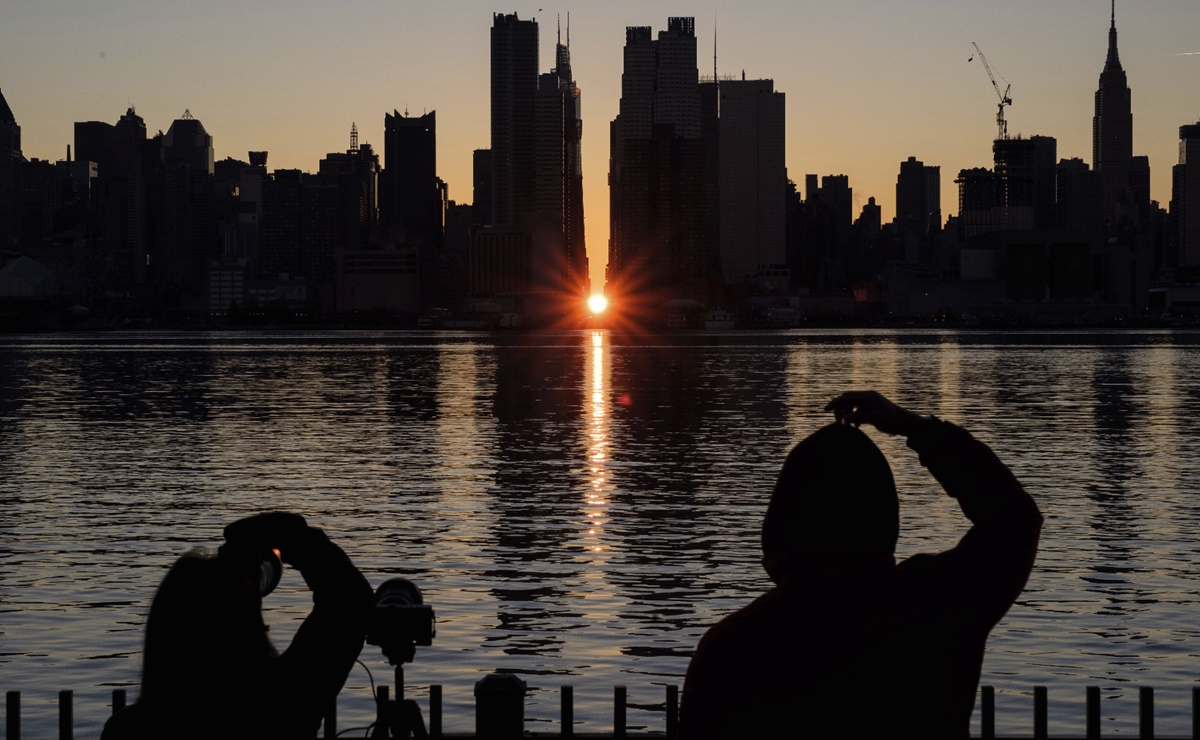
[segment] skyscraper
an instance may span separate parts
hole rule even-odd
[[[719,249],[722,280],[728,285],[741,285],[755,280],[772,282],[776,277],[781,287],[786,285],[785,200],[787,177],[785,162],[785,95],[773,90],[773,80],[743,80],[719,81]]]
[[[1103,229],[1101,184],[1098,174],[1079,158],[1061,160],[1056,166],[1057,220],[1056,225],[1060,228],[1084,232],[1097,232]]]
[[[421,242],[436,246],[441,244],[443,219],[441,191],[437,174],[436,151],[436,112],[432,111],[419,117],[412,117],[395,112],[385,115],[384,169],[380,178],[380,214],[384,231],[397,230],[414,243]]]
[[[20,130],[12,111],[2,93],[0,91],[0,252],[13,248],[20,232],[18,221],[18,205],[20,190],[20,172],[24,159],[21,151]]]
[[[903,230],[910,231],[922,236],[939,228],[941,224],[940,189],[940,166],[928,166],[911,155],[906,161],[901,163],[896,188],[896,223]]]
[[[379,157],[369,143],[359,144],[356,127],[352,127],[350,148],[343,152],[328,153],[319,163],[318,177],[336,184],[338,195],[338,216],[341,225],[333,243],[334,253],[365,249],[371,242],[378,223],[378,205]],[[434,188],[435,202],[434,217],[441,212],[436,207],[437,186],[435,177]],[[440,227],[440,216],[436,222]]]
[[[528,225],[532,218],[535,206],[535,102],[538,86],[538,24],[531,20],[522,21],[514,14],[495,14],[491,35],[491,146],[493,166],[492,189],[493,196],[492,223],[496,225]]]
[[[213,137],[209,135],[202,123],[189,112],[185,111],[182,117],[174,121],[169,128],[163,140],[163,161],[168,164],[182,164],[188,166],[194,172],[210,175],[214,174],[214,158]]]
[[[1133,129],[1131,106],[1131,93],[1118,55],[1117,32],[1115,25],[1115,0],[1112,0],[1112,14],[1106,63],[1099,79],[1099,86],[1095,94],[1095,112],[1093,122],[1093,165],[1102,179],[1103,211],[1107,219],[1114,220],[1117,205],[1130,183]]]
[[[98,188],[92,206],[95,232],[100,238],[105,258],[99,262],[102,274],[94,275],[109,290],[127,291],[146,282],[147,236],[146,194],[143,156],[146,145],[146,128],[144,122],[130,107],[115,126],[99,121],[75,122],[74,127],[74,156],[77,161],[92,162],[97,166]]]
[[[491,149],[476,151],[473,160],[474,229],[467,258],[467,298],[488,298],[536,325],[577,319],[588,286],[583,224],[580,93],[573,78],[568,44],[558,41],[553,71],[538,75],[538,23],[521,20],[515,15],[495,14],[491,37]]]
[[[606,293],[613,293],[622,304],[642,303],[654,307],[671,298],[703,298],[706,289],[704,212],[705,155],[701,129],[701,107],[693,18],[669,18],[667,28],[654,40],[648,27],[627,27],[620,111],[610,128],[610,247]]]
[[[895,221],[902,247],[898,257],[911,264],[921,263],[928,264],[932,257],[930,236],[941,228],[940,187],[940,166],[928,166],[911,156],[901,164],[896,187],[896,214]]]
[[[535,173],[535,190],[539,238],[535,239],[535,247],[550,252],[540,261],[550,269],[541,278],[549,289],[582,297],[589,291],[583,217],[581,144],[582,126],[580,91],[572,76],[569,47],[560,37],[556,46],[555,67],[551,72],[540,76],[536,110]]]
[[[486,226],[492,224],[491,210],[493,205],[492,180],[493,176],[492,153],[490,149],[477,149],[473,151],[472,162],[472,226]]]
[[[114,256],[115,277],[120,285],[143,285],[146,281],[147,237],[146,233],[147,223],[143,153],[146,146],[146,125],[131,106],[120,118],[114,128],[112,195],[115,207],[108,211],[106,230],[112,242],[110,249]]]
[[[1180,127],[1180,151],[1179,162],[1173,169],[1173,188],[1171,206],[1171,219],[1175,227],[1178,250],[1178,263],[1180,267],[1200,268],[1200,122]]]
[[[1000,188],[1000,206],[1007,208],[1013,224],[1029,228],[1037,227],[1052,228],[1055,222],[1057,145],[1056,138],[1036,135],[1026,138],[996,139],[993,146],[995,172]]]
[[[158,188],[156,254],[152,255],[151,270],[154,282],[165,294],[169,304],[188,294],[198,294],[204,265],[209,258],[215,256],[216,236],[213,181],[214,163],[213,137],[209,135],[200,121],[187,111],[173,122],[162,139],[160,182]]]

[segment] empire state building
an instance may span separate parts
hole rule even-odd
[[[1104,215],[1110,220],[1114,219],[1116,206],[1129,186],[1132,157],[1132,130],[1131,93],[1119,58],[1115,22],[1115,0],[1114,0],[1107,59],[1099,80],[1099,87],[1095,94],[1095,112],[1093,122],[1093,161],[1102,181]]]

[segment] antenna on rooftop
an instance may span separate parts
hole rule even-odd
[[[186,109],[181,117],[182,120],[194,120],[194,116],[190,113],[190,109]]]
[[[359,148],[358,134],[357,130],[356,123],[352,122],[350,137],[350,152],[357,152]]]

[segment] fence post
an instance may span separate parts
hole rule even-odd
[[[994,740],[995,736],[995,696],[994,687],[990,686],[982,686],[980,698],[980,733],[982,740]]]
[[[625,685],[618,685],[614,687],[614,737],[620,739],[626,737],[626,706],[627,690]]]
[[[1038,740],[1045,740],[1048,736],[1048,709],[1047,688],[1044,686],[1034,686],[1034,737]]]
[[[667,740],[674,740],[678,732],[679,700],[679,687],[675,685],[668,685],[666,688],[666,736]]]
[[[516,675],[510,674],[493,673],[479,680],[475,686],[474,693],[476,700],[476,734],[478,738],[492,740],[524,737],[524,700],[526,689],[526,683]]]
[[[59,691],[59,736],[60,740],[73,740],[73,691],[69,690]]]
[[[1192,738],[1195,740],[1200,740],[1200,687],[1193,687],[1192,692]]]
[[[379,685],[376,689],[376,706],[377,710],[376,721],[376,728],[383,728],[385,735],[389,731],[388,714],[387,708],[390,697],[390,689],[388,685]]]
[[[573,697],[573,686],[569,685],[563,685],[561,691],[561,733],[563,737],[573,737],[574,716]]]
[[[1153,687],[1141,687],[1139,691],[1139,737],[1145,740],[1151,740],[1154,736],[1154,728]]]
[[[434,684],[430,686],[429,705],[430,718],[429,719],[429,733],[431,737],[437,739],[442,737],[442,696],[443,686]]]
[[[20,701],[20,691],[8,691],[6,694],[6,734],[7,740],[20,740],[21,732]]]
[[[1100,736],[1100,691],[1099,687],[1091,686],[1086,688],[1086,736],[1087,740],[1099,740]]]

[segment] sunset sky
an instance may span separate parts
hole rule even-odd
[[[113,123],[132,104],[153,134],[189,109],[215,138],[216,158],[245,158],[249,149],[269,150],[269,167],[314,170],[324,153],[347,149],[351,122],[382,153],[384,112],[437,110],[438,168],[455,201],[471,200],[471,151],[489,146],[489,33],[493,12],[511,12],[540,21],[542,71],[552,67],[556,17],[570,18],[573,67],[583,98],[585,202],[588,246],[594,289],[602,286],[608,235],[608,127],[618,108],[625,26],[665,27],[668,15],[695,16],[700,72],[711,74],[715,26],[719,74],[771,79],[787,97],[787,164],[790,177],[802,185],[805,173],[849,175],[857,208],[873,195],[891,219],[899,163],[910,155],[942,168],[943,216],[957,211],[954,177],[961,168],[990,165],[997,97],[979,60],[968,62],[975,41],[1011,86],[1010,134],[1055,136],[1060,158],[1079,157],[1092,164],[1091,133],[1094,94],[1106,54],[1110,0],[753,0],[670,3],[653,0],[544,0],[504,5],[467,0],[420,4],[399,0],[176,0],[5,0],[0,8],[0,87],[22,128],[23,152],[28,158],[62,159],[72,139],[73,121],[101,120]],[[1200,120],[1200,3],[1195,0],[1117,0],[1120,54],[1133,94],[1134,153],[1150,156],[1153,197],[1165,206],[1170,197],[1170,168],[1178,159],[1178,126]]]

